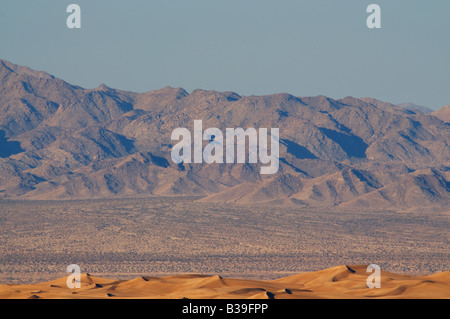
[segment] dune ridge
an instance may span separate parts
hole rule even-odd
[[[346,299],[358,298],[408,299],[450,299],[450,271],[424,276],[415,276],[398,274],[381,271],[381,288],[368,289],[366,281],[370,273],[366,272],[367,265],[343,265],[314,272],[303,273],[270,281],[224,278],[218,275],[207,275],[195,274],[155,277],[140,276],[130,280],[117,280],[98,277],[85,273],[81,275],[81,288],[69,289],[66,285],[67,276],[52,281],[28,285],[0,284],[0,299],[92,299],[115,298],[126,299],[133,298],[168,299],[179,299],[183,298],[196,299]]]

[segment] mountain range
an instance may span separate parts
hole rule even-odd
[[[200,201],[242,204],[274,205],[337,206],[345,208],[433,208],[448,209],[450,202],[450,105],[431,113],[370,98],[345,97],[337,100],[324,96],[298,97],[285,93],[261,96],[242,96],[236,93],[199,90],[189,93],[183,89],[169,87],[144,93],[117,90],[103,84],[92,90],[70,84],[49,74],[0,60],[0,199],[68,199],[167,196],[199,196]],[[178,127],[192,128],[196,119],[203,120],[203,127],[231,128],[268,127],[280,128],[280,169],[275,175],[260,175],[259,164],[175,164],[170,157],[171,149],[176,141],[171,141],[171,132]]]

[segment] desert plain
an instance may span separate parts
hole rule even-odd
[[[322,209],[303,207],[238,206],[203,202],[194,197],[164,198],[159,197],[99,200],[42,201],[0,201],[0,298],[290,298],[450,298],[449,245],[449,214],[444,211],[411,211]],[[382,269],[380,289],[369,289],[366,284],[368,264],[378,264]],[[80,289],[68,289],[66,267],[71,264],[79,265],[82,273]]]

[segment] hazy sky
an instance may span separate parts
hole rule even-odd
[[[450,103],[450,0],[398,0],[394,1],[336,0],[175,0],[142,1],[90,0],[50,0],[46,1],[0,0],[0,57],[14,63],[45,71],[76,85],[92,89],[102,83],[115,88],[140,92],[161,88],[167,85],[184,88],[189,91],[197,88],[236,92],[242,95],[258,95],[285,92],[298,96],[326,95],[335,98],[348,96],[361,97],[369,96],[394,103],[411,102],[436,109]],[[382,29],[368,29],[366,7],[372,3],[380,4],[382,12]],[[81,29],[68,29],[66,8],[71,2],[81,6]]]

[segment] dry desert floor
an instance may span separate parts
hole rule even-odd
[[[193,299],[215,299],[219,298],[234,299],[313,299],[330,298],[334,299],[347,298],[386,298],[391,299],[408,298],[423,299],[421,298],[446,299],[450,298],[450,272],[440,273],[427,276],[415,276],[401,275],[385,272],[381,272],[381,288],[368,288],[366,284],[367,276],[367,266],[339,266],[320,271],[300,274],[269,281],[225,278],[220,276],[194,275],[186,275],[155,277],[139,277],[128,280],[116,280],[97,277],[86,274],[81,274],[81,287],[69,289],[67,285],[67,277],[62,278],[48,282],[28,285],[16,285],[12,284],[0,285],[0,298],[41,299],[64,299],[68,298],[85,299],[110,298],[153,298],[176,299],[184,298]]]
[[[33,201],[0,201],[0,298],[86,298],[107,297],[184,298],[264,298],[272,296],[277,298],[366,297],[449,297],[449,213],[430,210],[412,211],[376,210],[341,210],[328,208],[288,207],[248,207],[197,202],[194,198],[157,198],[131,199],[107,200]],[[382,289],[368,289],[365,281],[368,275],[362,266],[353,266],[355,273],[340,265],[363,265],[378,264],[383,272]],[[66,269],[69,264],[78,264],[83,274],[83,287],[75,291],[65,288]]]

